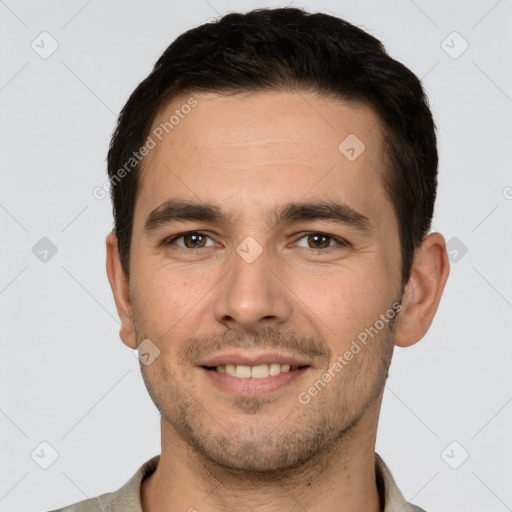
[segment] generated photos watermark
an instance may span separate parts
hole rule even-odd
[[[378,320],[371,326],[366,328],[357,335],[356,339],[353,340],[349,349],[343,354],[338,356],[335,362],[323,373],[321,377],[314,382],[306,391],[299,393],[298,399],[301,404],[306,405],[324,389],[327,383],[329,383],[363,348],[368,345],[369,337],[373,339],[384,327],[398,315],[402,308],[402,304],[396,301],[385,313],[380,315]]]
[[[157,146],[158,142],[161,142],[165,134],[169,134],[191,111],[199,103],[194,97],[190,97],[180,108],[176,109],[167,121],[159,124],[151,133],[147,138],[145,142],[138,150],[133,152],[131,157],[108,179],[100,186],[94,187],[92,191],[93,197],[98,200],[102,200],[109,195],[111,188],[115,186],[128,174]]]

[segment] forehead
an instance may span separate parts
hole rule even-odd
[[[310,93],[273,91],[232,95],[201,93],[177,96],[157,113],[150,132],[155,145],[144,161],[139,183],[137,202],[156,206],[171,198],[185,197],[198,200],[213,200],[228,207],[249,209],[249,199],[260,205],[293,202],[310,194],[330,200],[340,199],[360,210],[377,210],[386,200],[381,179],[386,163],[383,157],[383,134],[380,122],[372,108],[363,104],[322,97]]]

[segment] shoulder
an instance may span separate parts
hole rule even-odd
[[[426,512],[425,510],[411,503],[407,502],[397,485],[390,470],[381,457],[375,452],[375,469],[377,486],[383,504],[384,512],[394,512],[398,511],[407,512]]]
[[[115,496],[118,492],[112,492],[114,493],[109,493],[93,498],[82,501],[69,506],[52,511],[50,512],[96,512],[100,511],[107,512],[112,512],[117,509],[112,507],[113,501],[115,504]]]
[[[155,471],[159,462],[159,456],[155,456],[143,464],[126,484],[116,491],[103,494],[94,498],[87,499],[63,508],[51,511],[54,512],[142,512],[140,501],[140,488],[143,480]]]

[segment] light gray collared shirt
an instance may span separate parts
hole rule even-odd
[[[158,454],[140,467],[131,479],[117,491],[108,493],[72,505],[52,512],[143,512],[140,500],[140,491],[142,481],[154,472],[158,465],[160,457]],[[406,501],[399,489],[390,471],[380,456],[375,452],[375,462],[377,485],[379,493],[384,503],[384,512],[425,512],[424,510]]]

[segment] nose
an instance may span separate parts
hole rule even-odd
[[[292,313],[291,292],[280,275],[275,262],[263,251],[254,261],[250,262],[235,252],[233,258],[231,269],[218,286],[214,307],[214,316],[217,321],[227,327],[255,331],[268,327],[280,327],[288,321]]]

